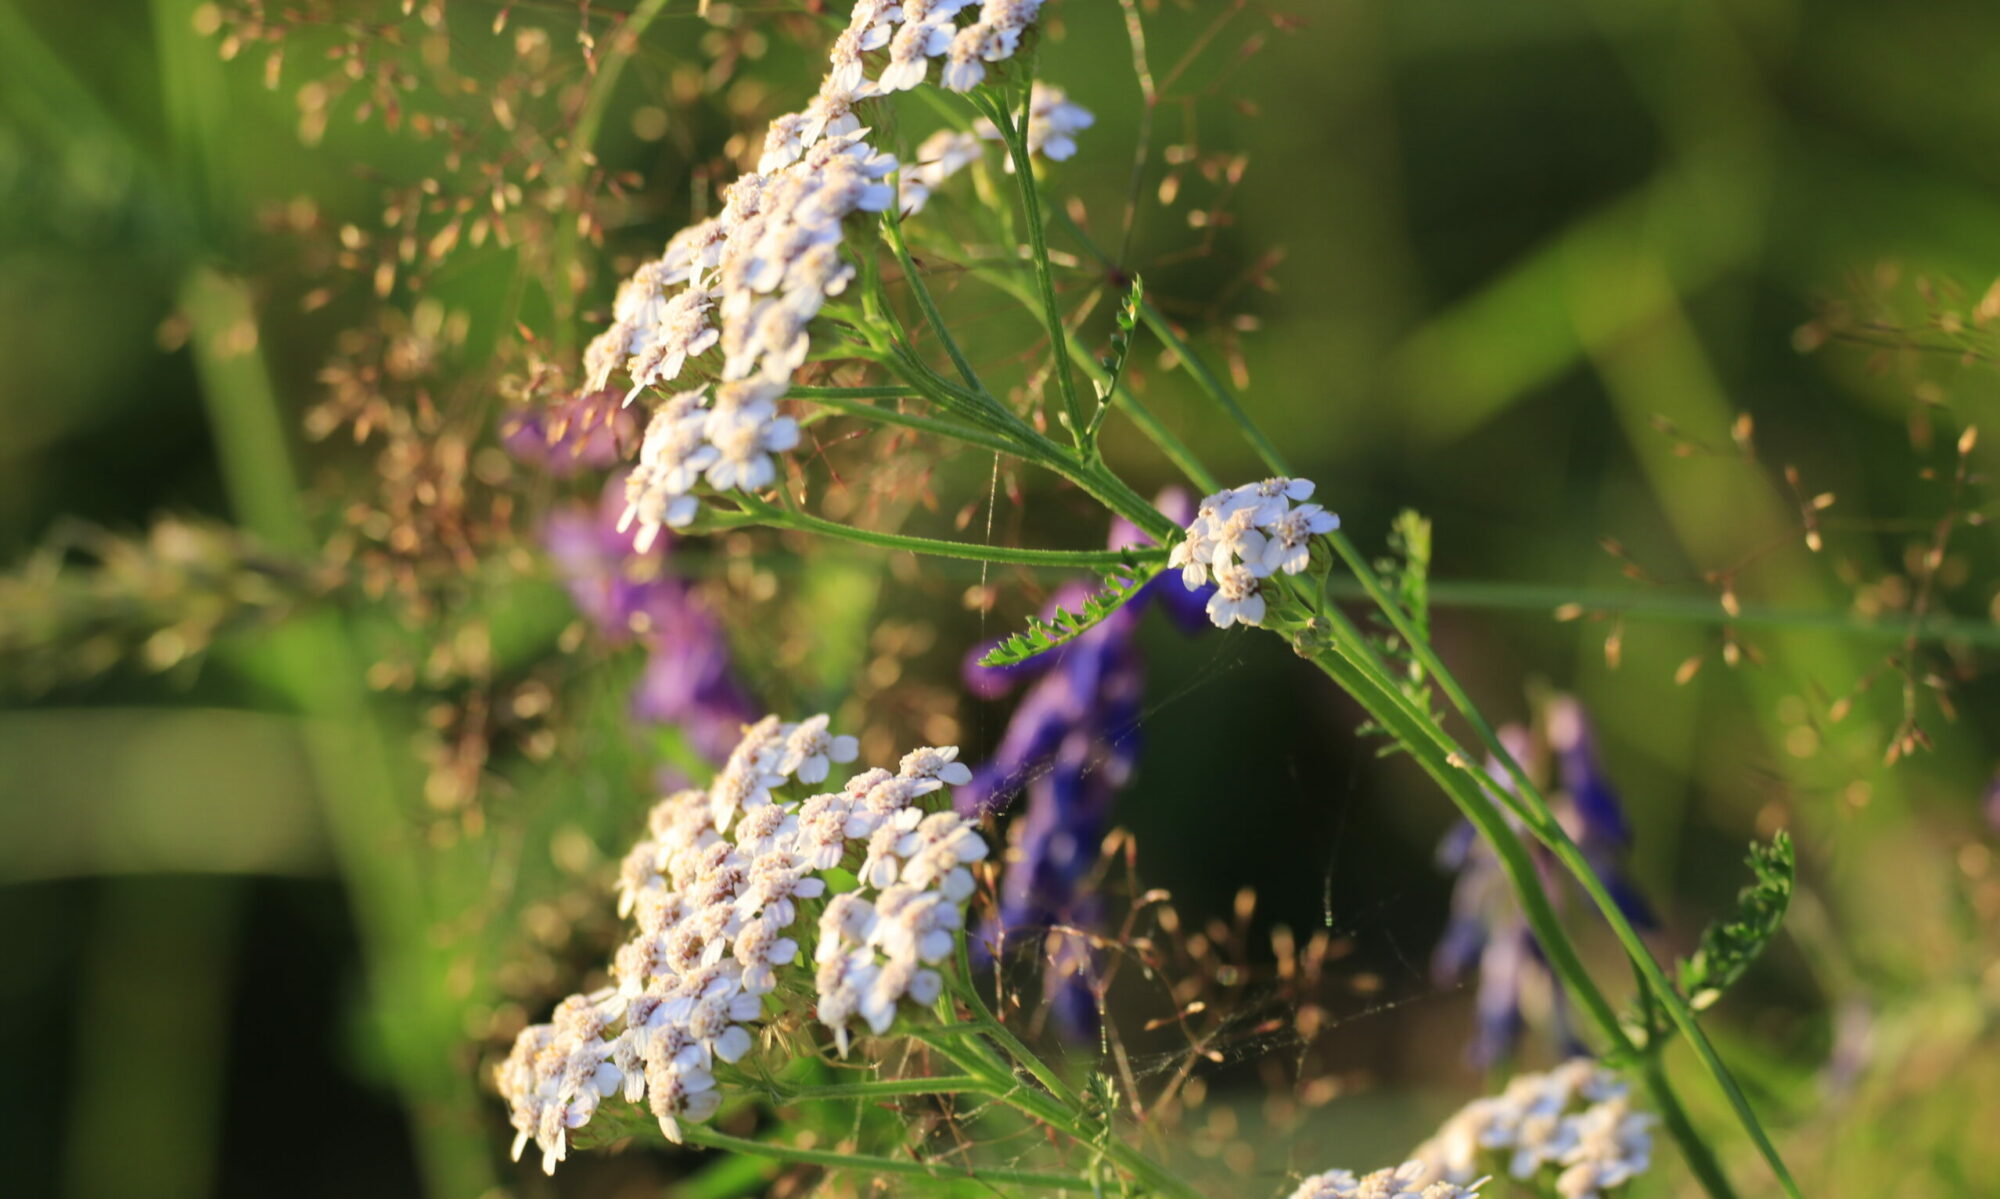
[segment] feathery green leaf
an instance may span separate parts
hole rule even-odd
[[[1090,630],[1136,596],[1141,589],[1164,569],[1164,561],[1155,560],[1144,564],[1126,564],[1114,567],[1103,574],[1103,588],[1089,596],[1075,614],[1059,606],[1048,621],[1031,615],[1027,629],[1007,638],[980,659],[980,665],[988,667],[1011,666],[1073,640]]]

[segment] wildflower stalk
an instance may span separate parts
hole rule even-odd
[[[1191,449],[1167,428],[1161,420],[1133,394],[1128,384],[1120,380],[1113,389],[1110,401],[1130,418],[1143,435],[1182,473],[1204,491],[1214,491],[1220,486],[1219,481],[1201,462]],[[1039,301],[1011,270],[982,270],[982,278],[1032,310]],[[1069,360],[1089,378],[1098,383],[1109,382],[1109,375],[1079,342],[1072,340],[1065,342]]]
[[[1615,1010],[1591,976],[1566,933],[1522,841],[1499,812],[1491,790],[1463,764],[1463,758],[1430,719],[1407,702],[1394,681],[1366,651],[1351,624],[1346,633],[1313,650],[1310,658],[1349,693],[1409,751],[1492,847],[1551,966],[1621,1054],[1643,1057],[1642,1073],[1654,1102],[1692,1171],[1713,1199],[1733,1199],[1735,1192],[1710,1149],[1687,1116],[1656,1054],[1642,1053],[1633,1046]]]
[[[1279,452],[1250,418],[1232,393],[1182,339],[1160,311],[1148,300],[1142,297],[1139,304],[1140,319],[1173,353],[1177,362],[1212,401],[1226,413],[1263,460],[1277,473],[1285,475]],[[1109,258],[1067,213],[1057,208],[1056,218],[1071,237],[1107,269],[1117,269],[1117,264]]]
[[[1799,1194],[1788,1168],[1692,1012],[1574,842],[1555,817],[1547,799],[1510,754],[1454,676],[1349,539],[1337,529],[1326,536],[1369,600],[1381,611],[1514,782],[1519,803],[1512,806],[1530,831],[1575,879],[1607,921],[1637,970],[1642,984],[1680,1030],[1789,1195]],[[1488,802],[1484,787],[1468,779],[1450,761],[1463,756],[1433,718],[1407,708],[1393,680],[1374,661],[1343,656],[1336,659],[1380,677],[1369,682],[1398,709],[1394,722],[1358,694],[1373,715],[1414,751],[1420,740],[1447,757],[1441,768],[1427,767],[1496,850],[1542,944],[1614,1045],[1631,1049],[1616,1012],[1588,977],[1548,903],[1519,838]],[[1199,387],[1228,416],[1270,469],[1282,476],[1290,473],[1282,456],[1232,394],[1156,308],[1142,298],[1139,315]],[[1656,1061],[1657,1047],[1647,1047],[1647,1081],[1655,1096],[1667,1096],[1661,1110],[1680,1114],[1668,1124],[1702,1183],[1718,1196],[1731,1193],[1710,1152],[1688,1122]],[[1059,213],[1067,232],[1108,268],[1114,265],[1075,223]],[[1313,660],[1353,692],[1324,652]],[[1342,632],[1345,645],[1364,644],[1350,623]],[[1322,616],[1331,615],[1331,605],[1315,605]]]
[[[955,440],[1011,456],[1019,456],[1019,444],[981,429],[976,429],[954,420],[948,421],[905,412],[872,402],[872,398],[898,398],[922,395],[914,388],[852,389],[863,395],[837,394],[848,389],[817,389],[793,388],[794,397],[806,398],[823,407],[845,414]]]
[[[902,1079],[871,1080],[862,1082],[784,1088],[778,1096],[785,1102],[857,1100],[963,1093],[992,1094],[991,1081],[982,1076],[964,1074],[955,1076],[941,1075]]]
[[[983,389],[975,372],[945,323],[926,284],[916,269],[902,230],[898,204],[892,204],[882,213],[882,225],[885,237],[902,270],[906,282],[928,325],[945,349],[955,368],[968,387],[983,394]]]
[[[898,374],[909,387],[945,410],[982,423],[1007,444],[1004,448],[988,440],[979,442],[1053,471],[1079,487],[1163,544],[1176,526],[1092,454],[1059,446],[1026,424],[1016,414],[996,403],[974,375],[975,392],[968,392],[956,387],[911,355],[890,351],[872,355],[872,359]],[[994,546],[993,555],[982,559],[997,562],[1006,560],[996,555],[1017,552]],[[960,552],[945,556],[968,556]]]
[[[1401,741],[1494,848],[1530,923],[1553,965],[1616,1049],[1636,1054],[1609,1000],[1591,978],[1560,922],[1525,846],[1487,787],[1463,765],[1466,756],[1429,714],[1414,710],[1358,629],[1321,596],[1308,596],[1314,611],[1337,635],[1332,645],[1308,654]],[[1459,711],[1514,777],[1518,789],[1504,804],[1581,884],[1612,926],[1643,980],[1691,1043],[1789,1192],[1790,1176],[1725,1068],[1632,927],[1553,815],[1545,798],[1506,752],[1492,729],[1350,540],[1335,530],[1330,541],[1367,598],[1383,612]],[[1000,435],[975,441],[1050,468],[1160,539],[1172,526],[1080,444],[1074,454],[1057,448],[1006,412]],[[1282,457],[1216,376],[1151,305],[1142,301],[1141,317],[1208,396],[1219,404],[1275,473],[1289,473]],[[1644,1069],[1647,1084],[1694,1173],[1716,1199],[1734,1195],[1730,1185],[1689,1120],[1651,1050]],[[889,363],[917,393],[950,410],[964,411],[991,398],[959,353],[951,354],[972,391],[963,393],[909,355],[897,354]],[[866,534],[851,538],[896,548],[993,561],[1057,564],[1056,553]],[[1064,1107],[1065,1087],[1042,1062],[985,1011],[975,989],[960,988],[981,1015],[980,1025]],[[949,352],[955,350],[898,233],[893,243],[927,319],[938,327]],[[1046,239],[1030,236],[1030,251],[1041,283],[1044,319],[1055,315]],[[1176,449],[1168,455],[1205,486],[1213,481],[1189,451],[1166,438]],[[847,536],[860,532],[792,512],[792,527]],[[1003,108],[981,104],[1014,150],[1019,136]],[[1030,298],[1014,277],[1002,275],[1001,287],[1026,303]],[[1064,336],[1054,346],[1067,374],[1073,350]],[[1036,1118],[1049,1118],[1044,1104],[1029,1104]],[[1098,251],[1071,223],[1069,228],[1094,254]],[[1038,228],[1035,209],[1028,211],[1031,231]]]
[[[1043,317],[1054,353],[1055,372],[1063,405],[1063,419],[1080,453],[1094,455],[1094,446],[1086,436],[1084,420],[1070,363],[1067,331],[1055,293],[1048,253],[1046,229],[1026,135],[1032,98],[1032,59],[1020,84],[1022,95],[1020,117],[1018,124],[1004,103],[974,94],[973,101],[998,128],[1012,160],[1041,301]]]
[[[1043,204],[1030,151],[1036,114],[1031,53],[1020,56],[1010,79],[981,87],[985,66],[955,58],[942,82],[963,94],[1006,146],[1016,187],[1033,286],[1018,272],[1020,237],[1004,236],[1009,262],[988,272],[1045,325],[1069,446],[1047,436],[987,388],[948,328],[911,252],[898,208],[902,177],[887,185],[875,182],[897,165],[866,146],[834,165],[798,157],[799,147],[786,149],[781,131],[797,128],[798,113],[773,124],[776,160],[832,170],[846,182],[828,228],[859,211],[881,212],[879,227],[926,329],[941,345],[953,368],[942,372],[925,361],[886,293],[877,261],[862,255],[859,321],[849,300],[829,302],[847,280],[823,265],[796,268],[813,312],[823,311],[855,359],[872,362],[896,376],[902,386],[879,389],[816,389],[794,393],[833,410],[963,441],[1050,470],[1135,524],[1161,547],[1151,551],[1072,551],[992,546],[862,530],[804,512],[781,490],[776,502],[759,497],[775,476],[765,449],[787,450],[798,438],[795,424],[774,414],[769,398],[745,399],[789,374],[811,352],[799,316],[786,326],[783,309],[771,309],[778,323],[752,331],[748,348],[727,351],[732,373],[754,358],[772,382],[719,384],[713,409],[700,391],[662,408],[656,472],[642,496],[653,514],[675,505],[680,524],[695,501],[679,470],[698,453],[724,456],[707,477],[717,491],[733,493],[735,509],[710,513],[710,526],[761,524],[830,536],[883,548],[987,562],[1064,567],[1124,565],[1159,561],[1180,530],[1105,465],[1097,446],[1097,424],[1086,425],[1074,376],[1094,366],[1074,348],[1056,293]],[[1674,1097],[1658,1058],[1658,1042],[1636,1050],[1616,1011],[1592,979],[1545,891],[1528,838],[1540,843],[1575,877],[1612,927],[1639,975],[1642,998],[1660,1004],[1685,1035],[1790,1194],[1798,1194],[1784,1165],[1689,1009],[1556,817],[1548,801],[1511,757],[1407,612],[1349,540],[1333,530],[1330,543],[1366,597],[1380,609],[1416,658],[1515,781],[1511,790],[1496,790],[1422,701],[1410,697],[1377,650],[1332,603],[1325,588],[1277,576],[1268,558],[1257,571],[1237,563],[1210,611],[1219,622],[1267,623],[1357,698],[1406,747],[1490,844],[1549,960],[1622,1057],[1643,1057],[1646,1078],[1697,1176],[1718,1199],[1728,1199],[1730,1187]],[[936,1007],[947,1028],[910,1033],[965,1073],[951,1083],[992,1097],[1089,1149],[1132,1181],[1161,1194],[1190,1197],[1196,1193],[1142,1153],[1111,1135],[1104,1118],[1088,1110],[1065,1080],[996,1018],[973,987],[960,939],[956,974]],[[1136,314],[1277,474],[1288,475],[1277,447],[1257,428],[1237,399],[1155,306],[1134,295]],[[1306,540],[1338,522],[1315,506],[1306,507],[1270,547],[1293,557],[1283,569],[1296,572],[1308,563]],[[1124,392],[1135,422],[1191,477],[1212,488],[1214,481],[1192,453]],[[600,337],[599,345],[627,352],[640,304]],[[814,1151],[781,1150],[792,1160],[864,1168],[870,1160]],[[1110,271],[1117,268],[1066,214],[1054,217]],[[950,1177],[936,1165],[882,1161],[882,1172]],[[1121,397],[1111,372],[1099,370],[1095,377],[1106,405]],[[936,411],[921,416],[881,404],[918,398]],[[675,440],[690,428],[706,450],[680,450]],[[998,206],[992,217],[1006,231],[1013,226],[1012,206]],[[858,71],[857,41],[838,51]],[[556,1134],[543,1148],[559,1157],[563,1140]],[[756,1143],[727,1138],[729,1146],[753,1153]],[[696,1140],[716,1145],[721,1135],[702,1129]],[[1096,1167],[1090,1180],[1072,1180],[1068,1189],[1092,1189]],[[1266,593],[1279,605],[1266,621]],[[1205,555],[1190,538],[1188,556]],[[956,1020],[961,1002],[972,1019]],[[689,333],[681,347],[697,354]],[[736,337],[748,326],[735,324],[727,332]],[[782,214],[794,222],[808,209]],[[891,1093],[856,1089],[851,1096]],[[764,304],[739,288],[737,296]]]
[[[820,534],[885,549],[902,550],[928,555],[1002,564],[1080,568],[1105,568],[1163,557],[1162,552],[1138,550],[1060,550],[997,546],[867,530],[779,506],[746,494],[736,497],[743,517],[732,519],[728,513],[714,513],[710,519],[715,527],[761,525]]]
[[[1027,1069],[1060,1102],[1073,1110],[1081,1106],[1075,1094],[1055,1071],[1024,1045],[994,1015],[985,1002],[973,980],[965,938],[961,937],[956,948],[956,983],[961,994],[973,1011],[977,1022],[989,1030],[1010,1056]]]
[[[1004,1061],[977,1040],[928,1042],[960,1068],[983,1071],[995,1085],[994,1098],[1060,1133],[1075,1144],[1094,1153],[1154,1194],[1180,1199],[1204,1199],[1201,1193],[1171,1173],[1168,1169],[1098,1125],[1096,1119],[1083,1111],[1067,1087],[1063,1089],[1068,1099],[1026,1086],[1017,1073],[1025,1069],[1040,1080],[1046,1065],[996,1021],[980,1020],[973,1026],[993,1039],[1013,1042]],[[1092,1189],[1088,1180],[1082,1180],[1081,1189]]]
[[[1708,1040],[1693,1013],[1575,843],[1555,817],[1547,799],[1511,755],[1442,660],[1345,535],[1336,530],[1326,536],[1361,586],[1514,781],[1525,825],[1575,879],[1606,920],[1654,997],[1689,1043],[1789,1196],[1799,1195],[1793,1178],[1737,1083]],[[1145,319],[1198,384],[1217,400],[1274,472],[1288,474],[1283,458],[1190,347],[1156,313]],[[1593,1015],[1617,1043],[1626,1043],[1616,1013],[1593,986],[1584,992]],[[1519,850],[1519,840],[1503,821],[1475,821],[1498,850],[1503,839]],[[1530,894],[1541,895],[1541,884],[1532,872],[1519,879],[1511,869],[1508,874],[1525,906]],[[1442,745],[1451,746],[1450,738],[1426,716],[1415,731]],[[1560,953],[1575,955],[1558,926],[1550,931],[1563,942]],[[1557,950],[1545,937],[1544,949]],[[1314,658],[1325,669],[1326,660]]]
[[[1713,1151],[1695,1128],[1666,1075],[1664,1064],[1658,1054],[1646,1054],[1641,1065],[1641,1071],[1654,1107],[1679,1147],[1691,1171],[1706,1191],[1717,1199],[1733,1199],[1735,1192]]]
[[[973,1012],[972,1026],[982,1031],[1005,1052],[1006,1062],[996,1061],[976,1042],[972,1043],[989,1068],[1005,1071],[1010,1087],[998,1098],[1063,1132],[1078,1144],[1098,1152],[1103,1158],[1156,1193],[1186,1199],[1201,1199],[1201,1194],[1151,1158],[1119,1139],[1106,1127],[1099,1136],[1098,1119],[1087,1112],[1074,1090],[1036,1053],[1024,1043],[994,1015],[981,996],[972,975],[964,937],[959,938],[952,990]],[[1026,1071],[1046,1092],[1046,1096],[1023,1088],[1015,1071]],[[939,1050],[964,1065],[954,1054],[965,1052],[961,1046]]]

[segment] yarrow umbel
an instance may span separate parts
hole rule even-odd
[[[945,789],[970,780],[953,747],[918,749],[903,757],[898,770],[867,769],[836,789],[807,794],[859,754],[855,738],[831,733],[824,715],[796,723],[769,716],[748,728],[709,787],[679,792],[659,801],[648,816],[648,834],[625,856],[619,878],[619,909],[637,928],[613,958],[611,987],[563,1000],[551,1021],[524,1029],[495,1076],[516,1130],[515,1157],[533,1140],[549,1173],[568,1154],[569,1138],[606,1100],[645,1101],[668,1139],[680,1141],[683,1122],[701,1123],[717,1112],[730,1072],[784,1016],[814,1015],[844,1055],[857,1034],[887,1035],[899,1017],[923,1018],[945,985],[938,967],[954,953],[974,883],[968,867],[989,851],[973,824],[952,810]],[[861,880],[858,887],[830,896],[829,879],[836,869]]]
[[[870,142],[859,111],[866,102],[924,84],[935,60],[943,87],[964,92],[984,82],[988,66],[1012,57],[1040,10],[1039,0],[901,0],[861,0],[832,48],[828,73],[806,108],[771,121],[756,168],[727,186],[721,213],[674,234],[661,257],[643,264],[618,290],[613,321],[585,350],[587,386],[602,390],[622,375],[626,402],[692,372],[701,379],[657,405],[644,432],[621,519],[643,551],[662,528],[689,525],[700,511],[699,490],[757,492],[777,480],[777,456],[799,444],[799,425],[776,407],[813,348],[811,322],[856,278],[856,267],[842,252],[845,219],[891,209],[914,214],[948,177],[979,157],[978,141],[999,131],[942,132],[922,144],[909,165]],[[1050,86],[1032,92],[1026,138],[1045,157],[1067,158],[1092,117]],[[869,53],[887,52],[876,78],[868,78]]]
[[[1312,538],[1338,529],[1340,519],[1317,504],[1306,503],[1316,488],[1310,480],[1279,477],[1213,494],[1202,499],[1184,537],[1171,550],[1169,565],[1180,570],[1184,586],[1191,591],[1214,581],[1215,590],[1206,607],[1213,624],[1227,629],[1231,624],[1260,625],[1268,612],[1263,582],[1278,572],[1298,574],[1309,566]]]

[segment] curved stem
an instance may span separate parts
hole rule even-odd
[[[1080,1101],[1064,1080],[1006,1028],[987,1006],[972,979],[969,956],[964,937],[960,936],[956,952],[956,985],[962,996],[973,1010],[978,1023],[987,1029],[1017,1063],[1025,1068],[1064,1106],[1073,1110],[1081,1107]]]
[[[1664,1123],[1682,1151],[1690,1169],[1708,1192],[1719,1199],[1732,1199],[1735,1193],[1713,1152],[1694,1127],[1665,1074],[1663,1065],[1657,1055],[1649,1054],[1644,1059],[1643,1072],[1649,1094]]]
[[[1523,843],[1493,806],[1486,789],[1470,781],[1469,770],[1452,761],[1461,754],[1440,748],[1451,744],[1428,718],[1413,714],[1389,680],[1379,680],[1337,649],[1313,658],[1414,755],[1494,849],[1525,916],[1554,969],[1620,1052],[1634,1051],[1619,1018],[1578,957],[1550,903]],[[1728,1199],[1735,1194],[1698,1132],[1692,1127],[1655,1059],[1649,1057],[1646,1081],[1691,1169],[1716,1199]],[[1579,851],[1573,860],[1556,851],[1565,868],[1576,874],[1579,884],[1611,901]],[[1659,970],[1642,943],[1633,962],[1643,973],[1649,963],[1657,974]],[[1713,1060],[1711,1072],[1719,1071],[1732,1098],[1741,1098],[1719,1060]],[[1762,1144],[1762,1132],[1752,1113],[1745,1122]],[[1780,1162],[1775,1162],[1782,1183],[1791,1182]]]
[[[1145,437],[1193,483],[1205,492],[1218,491],[1220,484],[1189,447],[1168,429],[1158,416],[1140,401],[1126,382],[1121,380],[1113,390],[1111,401],[1129,416]],[[1008,263],[990,263],[973,267],[999,290],[1032,310],[1038,302],[1031,290],[1012,274]],[[1075,367],[1096,383],[1108,382],[1109,375],[1080,343],[1072,341],[1067,344],[1068,355]]]
[[[1389,681],[1380,678],[1342,645],[1315,652],[1311,659],[1365,707],[1371,715],[1397,738],[1494,849],[1528,922],[1556,971],[1619,1049],[1630,1049],[1616,1012],[1589,975],[1560,922],[1523,843],[1462,757],[1425,732],[1424,721],[1407,706]]]

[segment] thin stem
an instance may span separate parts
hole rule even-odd
[[[917,1160],[799,1148],[725,1134],[701,1125],[682,1125],[682,1136],[686,1142],[790,1163],[817,1166],[831,1170],[852,1170],[888,1175],[914,1176],[940,1181],[980,1181],[1075,1192],[1088,1192],[1093,1188],[1087,1179],[1069,1175],[980,1166],[958,1168]]]
[[[1445,665],[1344,535],[1336,531],[1329,539],[1362,586],[1516,783],[1530,830],[1571,873],[1602,914],[1677,1028],[1687,1037],[1704,1066],[1788,1194],[1799,1195],[1789,1171],[1742,1092],[1683,999],[1667,979],[1648,948],[1554,815],[1546,800],[1504,746]],[[1141,302],[1141,318],[1176,354],[1191,377],[1236,424],[1269,467],[1280,475],[1290,474],[1286,462],[1229,391],[1150,303]],[[1531,872],[1523,879],[1511,879],[1524,906],[1542,893],[1539,879]],[[1595,1013],[1609,1030],[1619,1030],[1616,1014],[1608,1010]],[[1064,218],[1073,234],[1097,256],[1102,257],[1081,230]],[[1515,840],[1504,821],[1495,822],[1509,841]],[[1604,998],[1592,988],[1590,994],[1601,1004]],[[1418,725],[1435,725],[1426,715]],[[1485,834],[1487,825],[1476,820]]]
[[[1039,434],[1015,414],[983,392],[968,391],[940,375],[905,347],[899,347],[875,359],[942,409],[1011,441],[1015,446],[1010,452],[1026,460],[1049,466],[1070,460],[1070,452]]]
[[[1170,431],[1160,419],[1138,399],[1126,382],[1120,380],[1110,399],[1128,415],[1140,430],[1188,479],[1205,492],[1218,491],[1220,484],[1189,447]],[[1038,302],[1033,292],[1007,269],[1011,264],[989,263],[973,267],[995,287],[1032,310]],[[1100,384],[1108,380],[1109,375],[1080,343],[1071,340],[1067,346],[1069,358],[1087,377]]]
[[[1705,1068],[1725,1095],[1738,1118],[1788,1194],[1795,1199],[1801,1194],[1785,1163],[1725,1063],[1721,1059],[1689,1005],[1666,974],[1578,846],[1559,823],[1553,823],[1542,839],[1561,864],[1574,876],[1610,926],[1673,1023],[1686,1038]]]
[[[1663,1064],[1656,1054],[1645,1055],[1643,1073],[1653,1105],[1681,1149],[1690,1169],[1708,1192],[1719,1199],[1733,1199],[1735,1192],[1710,1147],[1694,1127],[1665,1074]]]
[[[1162,557],[1164,551],[1140,549],[1084,551],[1025,548],[987,545],[864,530],[801,512],[783,509],[740,491],[732,497],[750,519],[728,523],[759,524],[821,534],[886,549],[902,550],[929,555],[1003,564],[1099,569]]]
[[[781,1103],[838,1100],[856,1100],[961,1093],[992,1093],[995,1089],[987,1078],[970,1074],[899,1079],[871,1080],[861,1082],[781,1088],[777,1097]]]
[[[1025,134],[1032,97],[1032,71],[1022,84],[1023,95],[1021,121],[1017,124],[1004,104],[974,97],[1000,130],[1015,167],[1014,172],[1042,305],[1042,315],[1053,347],[1058,385],[1063,405],[1064,420],[1080,453],[1090,453],[1083,416],[1070,363],[1067,331],[1055,293],[1049,260],[1045,224]]]
[[[1228,415],[1270,469],[1278,475],[1289,475],[1289,469],[1277,449],[1254,423],[1232,394],[1173,328],[1171,324],[1150,301],[1142,298],[1139,309],[1140,318],[1168,348],[1205,394]],[[1116,269],[1116,265],[1065,212],[1057,209],[1056,218],[1079,244],[1106,266]]]
[[[786,393],[787,398],[803,398],[817,401],[836,400],[863,400],[924,398],[924,393],[914,387],[890,385],[845,387],[792,385]]]
[[[915,396],[921,394],[912,388],[811,389],[794,387],[789,394],[793,398],[806,399],[825,408],[884,424],[898,426],[963,442],[1014,457],[1028,458],[1022,447],[1014,441],[960,423],[921,416],[870,402],[870,396],[894,397]],[[851,391],[864,393],[860,396],[835,393]]]
[[[1494,850],[1517,895],[1525,917],[1556,971],[1564,980],[1618,1048],[1630,1048],[1616,1012],[1588,974],[1560,922],[1525,847],[1461,756],[1439,744],[1449,740],[1427,735],[1421,718],[1402,701],[1392,682],[1377,675],[1345,646],[1340,644],[1313,654],[1312,660],[1361,703],[1371,716],[1396,736],[1422,768],[1430,774]]]
[[[1018,1064],[1025,1068],[1064,1106],[1073,1110],[1081,1107],[1080,1100],[1060,1076],[1008,1030],[988,1008],[972,979],[969,957],[964,938],[959,937],[956,958],[957,983],[963,997],[974,1012],[978,1023],[986,1028]]]
[[[1472,780],[1461,755],[1432,719],[1409,708],[1392,680],[1350,650],[1345,637],[1331,651],[1314,655],[1314,661],[1350,693],[1418,759],[1496,852],[1528,922],[1552,966],[1617,1049],[1627,1054],[1633,1051],[1617,1013],[1592,980],[1565,933],[1520,838],[1492,804],[1489,791]],[[1667,1122],[1693,1172],[1716,1199],[1729,1199],[1734,1193],[1702,1138],[1687,1119],[1663,1074],[1654,1071],[1646,1077],[1651,1092],[1669,1096],[1661,1109],[1678,1117]],[[1578,851],[1573,858],[1552,846],[1551,850],[1594,899],[1602,895],[1615,931],[1623,916]],[[1642,943],[1625,948],[1648,981],[1659,969]],[[1718,1059],[1710,1066],[1733,1099],[1741,1097]],[[1514,810],[1530,828],[1543,814],[1525,805]],[[1761,1141],[1761,1129],[1753,1114],[1739,1109],[1739,1118]],[[1536,830],[1537,840],[1550,841]]]
[[[1796,1184],[1731,1073],[1715,1051],[1683,997],[1671,983],[1625,913],[1555,815],[1548,802],[1402,607],[1385,589],[1367,561],[1339,529],[1328,535],[1330,543],[1414,654],[1510,776],[1525,807],[1528,827],[1575,879],[1596,906],[1676,1027],[1682,1032],[1787,1191],[1796,1196]]]
[[[940,341],[966,385],[975,392],[984,395],[984,388],[968,360],[950,333],[924,281],[917,271],[902,232],[898,205],[892,202],[882,215],[882,224],[886,238],[904,274],[906,282],[932,332]]]
[[[1017,1068],[1024,1069],[1048,1092],[1046,1098],[1018,1087],[998,1098],[1058,1127],[1079,1144],[1096,1151],[1127,1174],[1158,1193],[1184,1199],[1202,1199],[1200,1193],[1150,1157],[1119,1139],[1109,1124],[1111,1113],[1102,1114],[1103,1137],[1091,1136],[1093,1119],[1086,1112],[1081,1100],[1062,1078],[1007,1028],[987,1006],[972,977],[965,938],[958,939],[952,988],[967,1004],[975,1015],[974,1024],[1000,1044]],[[1051,1105],[1060,1108],[1060,1117],[1049,1113]]]

